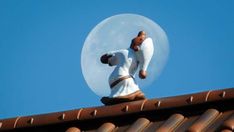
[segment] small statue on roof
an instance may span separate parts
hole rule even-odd
[[[129,48],[127,49],[118,50],[114,51],[111,51],[103,55],[102,55],[100,59],[103,64],[107,64],[110,66],[115,66],[115,68],[109,77],[109,83],[111,90],[111,94],[107,97],[103,97],[101,100],[102,103],[106,105],[111,105],[126,102],[146,99],[145,95],[144,94],[140,89],[135,79],[135,74],[139,68],[139,70],[138,74],[141,79],[145,79],[147,76],[147,68],[153,55],[154,49],[153,42],[151,38],[150,37],[146,37],[146,33],[144,31],[140,31],[137,36],[133,39]]]

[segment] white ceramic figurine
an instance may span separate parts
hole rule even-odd
[[[139,69],[139,77],[144,80],[147,76],[147,68],[153,55],[154,49],[152,38],[146,37],[146,33],[143,31],[138,32],[138,36],[133,39],[130,48],[126,49],[118,50],[109,52],[103,55],[100,60],[104,64],[115,67],[114,71],[111,74],[109,78],[109,83],[111,90],[111,94],[107,97],[103,97],[101,100],[102,103],[106,105],[110,105],[125,102],[146,99],[144,95],[141,91],[135,80],[135,74],[138,69]]]

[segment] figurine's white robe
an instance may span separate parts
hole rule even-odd
[[[134,79],[134,75],[138,67],[138,65],[136,56],[135,52],[132,49],[128,48],[130,49],[126,49],[115,51],[109,52],[108,55],[112,55],[112,56],[108,61],[109,65],[114,66],[116,66],[114,70],[111,74],[109,78],[109,83],[110,85],[114,82],[120,78],[124,76],[128,76],[129,75],[133,77],[124,80],[120,82],[112,88],[111,89],[111,93],[109,97],[115,97],[124,96],[135,92],[139,90],[139,88]]]
[[[131,76],[131,78],[126,79],[120,82],[112,88],[111,89],[111,93],[109,97],[116,97],[128,95],[137,91],[140,90],[134,78],[136,72],[138,68],[139,65],[140,69],[140,70],[144,70],[146,71],[153,54],[154,49],[152,39],[150,38],[146,38],[148,39],[145,39],[141,46],[141,50],[136,52],[130,48],[121,50],[113,51],[106,54],[111,55],[113,56],[108,59],[108,64],[111,66],[116,66],[114,70],[111,74],[109,78],[109,83],[110,85],[114,82],[120,78],[124,76]]]

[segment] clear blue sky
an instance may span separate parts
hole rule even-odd
[[[158,80],[148,88],[143,90],[148,98],[156,98],[197,92],[201,91],[234,87],[234,82],[233,78],[234,72],[234,0],[196,0],[192,1],[182,0],[169,1],[165,0],[138,1],[134,0],[79,0],[68,0],[64,1],[56,0],[0,0],[0,102],[0,118],[4,118],[27,115],[46,113],[100,105],[99,97],[94,94],[88,87],[82,75],[80,61],[82,46],[88,34],[93,27],[104,19],[117,14],[126,13],[132,13],[145,16],[157,22],[167,33],[170,45],[170,53],[167,65]]]

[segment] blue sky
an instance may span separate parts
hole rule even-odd
[[[60,111],[101,105],[99,98],[88,87],[82,75],[80,61],[82,46],[89,32],[100,22],[104,19],[111,16],[123,13],[132,13],[145,16],[156,22],[164,29],[168,36],[170,47],[170,53],[167,65],[159,78],[154,84],[143,90],[148,98],[156,98],[190,93],[202,91],[234,87],[233,74],[234,76],[234,36],[234,2],[231,0],[198,0],[194,1],[180,0],[173,1],[165,0],[151,0],[146,1],[124,0],[117,1],[113,0],[87,0],[79,1],[71,0],[67,1],[53,0],[49,1],[43,0],[34,0],[36,1],[24,0],[18,1],[1,0],[0,3],[0,108],[0,118],[4,118]]]

